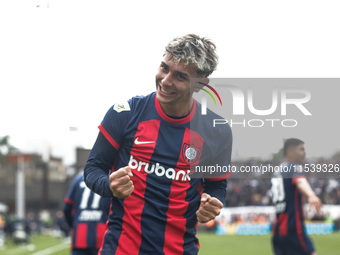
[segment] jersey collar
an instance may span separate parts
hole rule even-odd
[[[193,106],[191,111],[189,115],[183,118],[177,119],[172,118],[166,115],[161,107],[161,106],[158,100],[157,101],[157,96],[158,95],[154,94],[155,99],[155,103],[156,109],[160,117],[164,120],[170,123],[175,124],[184,124],[190,121],[194,116],[196,111],[197,105],[195,98],[193,101]]]

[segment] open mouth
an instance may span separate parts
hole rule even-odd
[[[164,89],[160,84],[159,87],[160,92],[161,92],[167,95],[172,95],[176,93],[174,92],[168,91]]]

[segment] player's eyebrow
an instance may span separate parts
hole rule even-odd
[[[169,67],[166,63],[162,61],[161,64],[162,65],[166,67],[166,68],[170,68]]]
[[[173,71],[177,74],[179,74],[185,77],[185,78],[189,78],[189,75],[186,73],[181,72],[177,70]],[[161,64],[162,65],[167,68],[169,69],[169,66],[165,63],[162,61]]]
[[[176,70],[175,73],[179,74],[186,78],[189,78],[189,75],[187,74]]]

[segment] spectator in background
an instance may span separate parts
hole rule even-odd
[[[84,180],[83,173],[79,173],[75,178],[64,200],[64,213],[66,220],[72,231],[72,255],[96,255],[101,245],[105,228],[105,224],[108,218],[110,203],[110,198],[103,198],[96,194],[86,187]]]
[[[60,230],[61,231],[63,232],[65,238],[67,238],[69,235],[69,228],[70,228],[64,216],[64,213],[61,211],[57,211],[56,214],[56,223]]]

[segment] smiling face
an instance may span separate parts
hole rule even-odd
[[[156,76],[156,84],[157,98],[164,112],[169,115],[176,116],[184,116],[189,114],[191,109],[192,101],[192,93],[190,81],[191,78],[201,78],[204,76],[196,74],[196,66],[192,64],[185,65],[185,61],[181,61],[177,64],[175,63],[173,58],[166,56],[161,63]]]

